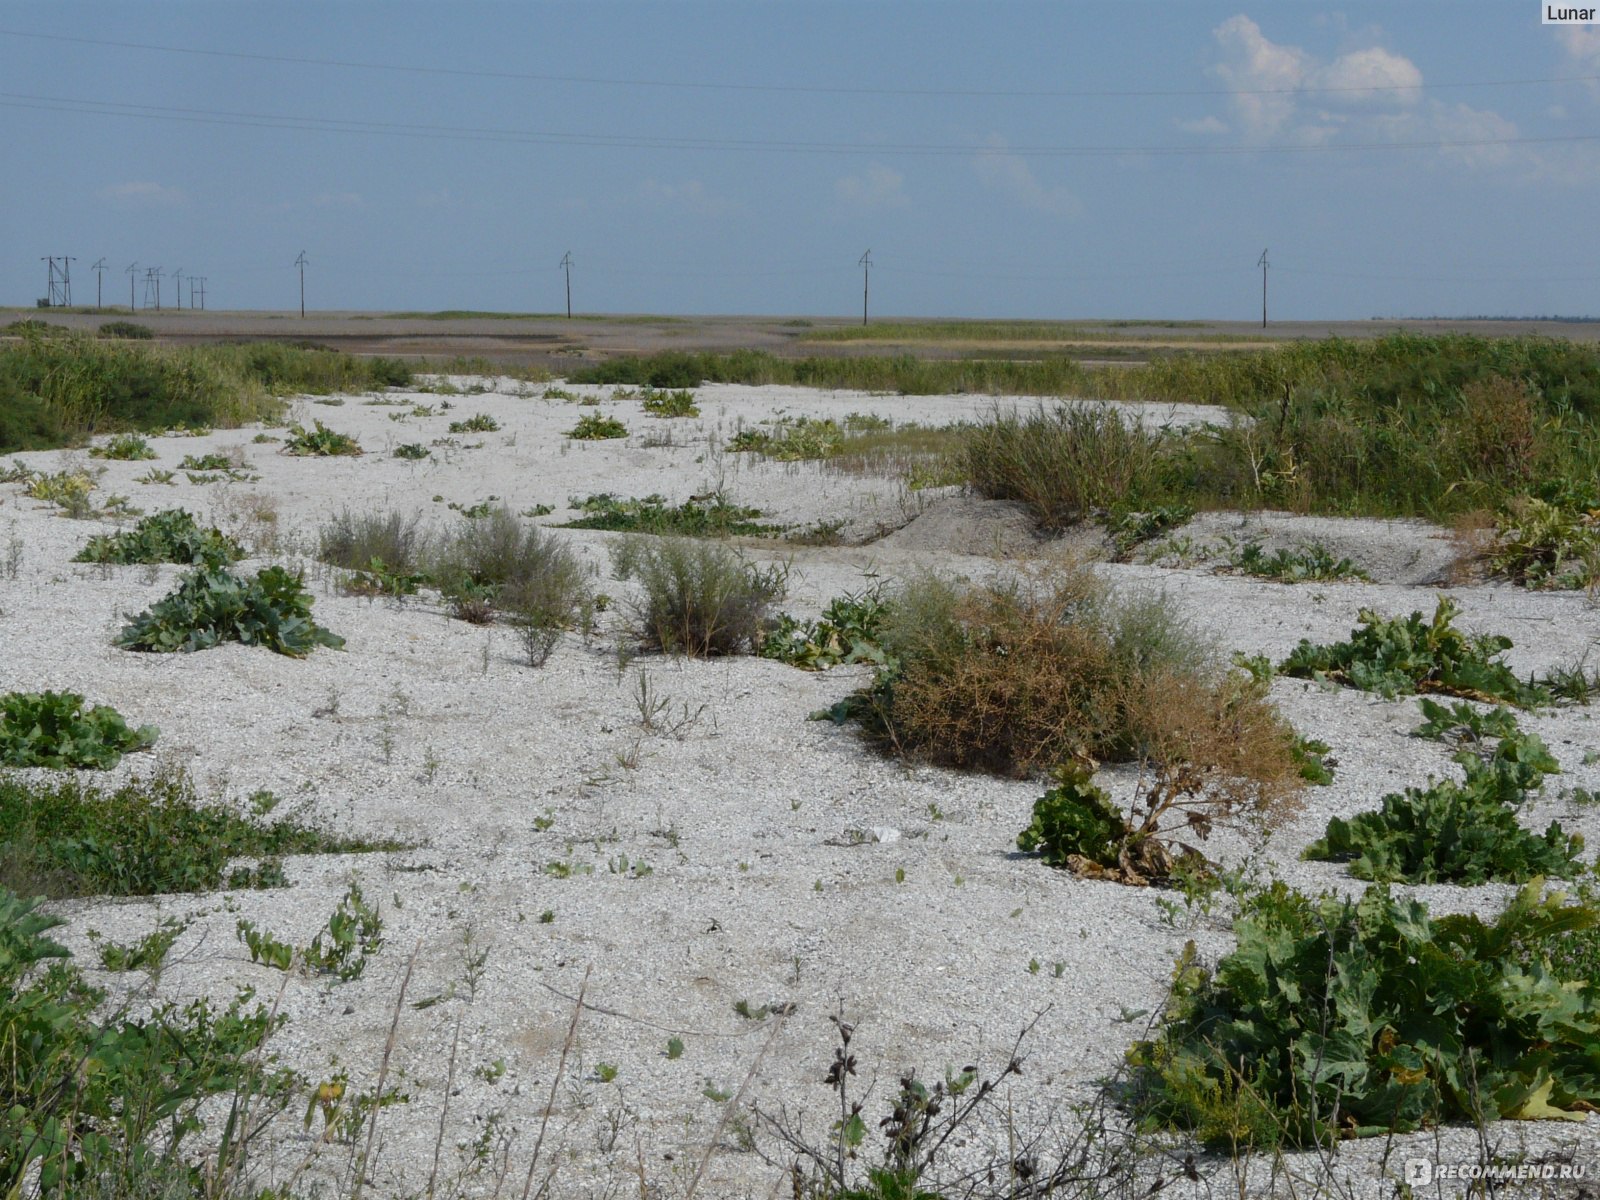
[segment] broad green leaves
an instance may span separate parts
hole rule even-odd
[[[10,693],[0,697],[0,767],[115,768],[123,754],[151,747],[159,733],[156,727],[147,725],[131,730],[121,715],[108,706],[84,707],[84,697],[74,693],[46,691],[42,693]]]
[[[312,598],[303,586],[302,577],[277,566],[266,567],[254,579],[244,580],[223,569],[203,566],[184,576],[176,590],[125,625],[115,644],[127,649],[166,652],[206,650],[228,640],[263,646],[291,657],[303,657],[319,646],[342,648],[344,640],[311,620]]]

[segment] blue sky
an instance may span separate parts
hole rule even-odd
[[[1053,0],[1049,3],[776,0],[525,3],[0,2],[1,303],[28,304],[46,292],[46,255],[72,255],[73,301],[92,303],[102,256],[106,300],[127,304],[130,263],[205,276],[208,307],[287,309],[299,302],[294,258],[305,251],[309,308],[560,310],[562,254],[572,252],[574,307],[592,312],[849,314],[860,310],[861,252],[871,248],[874,313],[930,316],[1251,318],[1260,314],[1259,254],[1268,247],[1274,317],[1600,313],[1600,29],[1541,26],[1537,0],[1347,5],[1254,1]]]

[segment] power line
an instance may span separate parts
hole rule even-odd
[[[0,107],[5,107],[215,125],[350,134],[374,134],[449,141],[557,145],[581,147],[851,155],[881,157],[910,156],[931,157],[993,155],[996,149],[977,143],[851,143],[816,141],[696,138],[424,125],[143,105],[0,92]],[[1599,134],[1339,143],[1200,145],[1016,145],[1003,148],[1006,155],[1021,158],[1192,157],[1428,150],[1593,143],[1600,140]]]
[[[529,73],[301,57],[122,41],[1,29],[0,35],[94,46],[234,60],[423,75],[530,82],[695,91],[725,91],[789,94],[893,97],[1131,99],[1301,94],[1308,95],[1369,94],[1551,85],[1600,81],[1600,75],[1565,76],[1426,83],[1299,87],[1183,89],[1035,89],[909,88],[767,84]]]

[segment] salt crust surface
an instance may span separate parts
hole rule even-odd
[[[123,493],[148,511],[180,505],[227,526],[272,534],[255,561],[305,565],[317,591],[316,618],[348,641],[300,662],[238,645],[171,657],[121,652],[110,644],[123,619],[167,593],[179,568],[102,568],[69,561],[87,536],[111,524],[64,520],[11,487],[0,488],[0,547],[21,547],[15,578],[0,572],[0,690],[72,689],[163,731],[155,753],[237,803],[261,788],[342,832],[415,841],[402,853],[291,859],[288,890],[61,903],[62,938],[101,984],[116,990],[130,981],[99,972],[87,932],[131,942],[168,915],[191,921],[158,984],[163,997],[226,996],[243,984],[280,999],[289,1022],[274,1043],[284,1062],[322,1079],[336,1058],[359,1087],[373,1084],[409,955],[417,954],[391,1070],[412,1101],[383,1112],[377,1194],[416,1194],[431,1167],[453,1029],[463,1038],[443,1146],[447,1166],[497,1111],[518,1132],[510,1171],[518,1188],[578,990],[588,971],[588,1009],[545,1143],[554,1196],[637,1188],[638,1156],[659,1195],[681,1195],[723,1112],[705,1091],[739,1088],[772,1028],[736,1015],[734,1003],[794,1005],[750,1083],[749,1100],[808,1109],[808,1129],[825,1129],[832,1012],[852,1020],[873,1116],[906,1066],[931,1079],[970,1062],[993,1071],[1035,1014],[1024,1075],[1010,1084],[1018,1123],[1061,1122],[1111,1073],[1162,997],[1174,958],[1191,937],[1212,958],[1231,945],[1223,915],[1166,917],[1162,893],[1077,880],[1014,851],[1040,785],[907,765],[876,754],[850,729],[805,719],[863,683],[860,667],[813,674],[764,660],[682,661],[641,656],[619,667],[620,603],[590,638],[566,635],[543,670],[522,664],[511,632],[454,622],[430,599],[380,603],[341,595],[310,556],[318,527],[340,508],[416,511],[437,526],[459,519],[447,504],[554,505],[546,526],[568,519],[566,500],[600,491],[681,499],[716,489],[788,526],[842,518],[855,540],[898,530],[880,543],[824,548],[748,545],[754,558],[790,561],[789,611],[814,615],[833,595],[929,569],[981,577],[1001,565],[972,551],[995,520],[1019,550],[1016,521],[965,498],[717,450],[736,428],[781,415],[871,414],[937,424],[981,415],[994,401],[716,385],[699,389],[700,419],[654,420],[606,389],[573,387],[628,424],[628,440],[581,444],[562,436],[589,407],[541,399],[538,385],[455,379],[491,392],[449,397],[450,411],[390,421],[407,406],[297,402],[295,417],[356,435],[368,453],[353,459],[292,458],[251,440],[258,428],[154,439],[158,462],[105,462],[100,494]],[[1299,640],[1346,637],[1359,609],[1431,611],[1448,542],[1419,524],[1215,516],[1195,528],[1202,536],[1260,531],[1284,544],[1332,537],[1385,582],[1291,587],[1194,568],[1103,564],[1116,585],[1164,589],[1227,649],[1281,657]],[[1331,744],[1338,774],[1265,842],[1224,832],[1210,848],[1309,889],[1354,887],[1341,867],[1297,859],[1329,818],[1375,807],[1382,793],[1452,770],[1443,747],[1409,738],[1416,704],[1280,680],[1272,696],[1296,727]],[[1595,652],[1600,614],[1580,596],[1480,585],[1452,590],[1466,628],[1508,633],[1517,671],[1542,671]],[[386,945],[359,981],[339,985],[252,965],[233,932],[241,916],[302,945],[324,924],[354,875],[383,909]],[[1346,1147],[1331,1165],[1308,1155],[1248,1164],[1248,1193],[1388,1192],[1407,1155],[1478,1161],[1471,1130]],[[1600,845],[1600,811],[1559,798],[1570,787],[1600,788],[1592,712],[1576,707],[1525,717],[1566,770],[1523,815],[1537,828],[1554,818]],[[1577,1125],[1499,1124],[1490,1135],[1505,1153],[1564,1148],[1600,1174],[1600,1118]],[[767,1195],[783,1176],[724,1130],[701,1195]],[[255,482],[136,484],[135,477],[194,453],[241,450]],[[642,732],[633,693],[643,672],[659,693],[704,714],[682,740]],[[500,421],[498,433],[460,435],[416,465],[390,456],[392,445],[447,438],[446,423],[483,411]],[[1509,889],[1415,888],[1438,911],[1496,911]],[[610,575],[606,533],[561,530],[618,600],[631,593]],[[1178,1174],[1167,1195],[1237,1188],[1234,1165],[1201,1156],[1199,1183]],[[291,1119],[269,1158],[281,1178],[312,1144]],[[1162,406],[1134,411],[1152,423],[1207,420],[1208,409]],[[91,460],[55,451],[16,457],[45,471]],[[337,1146],[305,1178],[337,1179],[346,1152]],[[467,993],[471,949],[489,952],[475,998]],[[621,854],[652,869],[642,878],[608,869]],[[872,826],[901,831],[896,840],[848,844]],[[152,769],[146,754],[129,758],[107,781]],[[270,500],[276,529],[245,519]],[[1112,791],[1125,799],[1134,779],[1110,770]],[[546,873],[552,861],[580,868],[568,879]],[[438,394],[382,396],[438,406]]]

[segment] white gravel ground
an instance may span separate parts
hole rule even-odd
[[[303,403],[296,415],[356,435],[369,453],[357,459],[286,458],[248,429],[155,440],[158,463],[105,462],[100,494],[123,493],[148,511],[180,505],[241,532],[266,560],[305,564],[317,582],[316,618],[348,641],[299,661],[237,646],[172,657],[129,653],[110,644],[122,619],[169,591],[179,568],[103,568],[69,562],[87,535],[110,524],[65,520],[12,487],[0,487],[0,690],[72,689],[162,730],[154,755],[239,803],[261,788],[341,832],[416,842],[402,853],[291,859],[288,890],[57,904],[64,940],[107,988],[129,981],[99,972],[87,933],[129,942],[169,915],[191,921],[158,983],[161,996],[225,995],[246,983],[280,1000],[289,1023],[274,1043],[284,1062],[319,1080],[341,1066],[361,1088],[373,1085],[409,959],[416,954],[390,1070],[411,1101],[383,1111],[371,1195],[423,1193],[434,1156],[453,1030],[462,1038],[442,1143],[446,1176],[471,1164],[464,1147],[486,1131],[515,1132],[503,1194],[518,1194],[580,986],[589,997],[544,1145],[554,1195],[684,1194],[708,1145],[717,1145],[701,1195],[789,1194],[785,1173],[748,1149],[743,1113],[724,1126],[720,1096],[750,1079],[745,1101],[807,1109],[811,1134],[826,1130],[833,1012],[853,1022],[871,1126],[902,1068],[933,1078],[970,1062],[995,1071],[1030,1020],[1024,1073],[1007,1084],[1017,1129],[1071,1125],[1144,1024],[1125,1015],[1159,1008],[1174,958],[1191,937],[1209,957],[1229,949],[1226,916],[1170,912],[1171,895],[1074,879],[1014,850],[1040,786],[909,765],[877,755],[852,730],[805,719],[862,684],[863,668],[811,674],[763,660],[682,661],[621,655],[615,607],[592,636],[566,635],[542,670],[522,664],[511,632],[453,622],[427,597],[401,604],[343,597],[308,556],[320,524],[339,509],[401,508],[445,524],[451,504],[553,505],[559,523],[568,498],[603,491],[678,500],[717,488],[788,526],[846,517],[856,538],[904,526],[931,504],[930,516],[882,543],[830,548],[750,547],[753,555],[791,560],[789,611],[813,613],[838,593],[928,568],[974,574],[995,570],[967,524],[938,517],[949,497],[719,450],[733,430],[782,413],[840,417],[853,410],[936,424],[979,415],[992,400],[716,386],[699,389],[699,420],[649,420],[634,399],[602,402],[633,434],[623,442],[575,443],[562,436],[588,408],[539,398],[543,388],[489,380],[489,394],[449,396],[450,411],[393,421],[407,406]],[[1434,607],[1436,530],[1341,522],[1337,551],[1399,566],[1377,583],[1289,587],[1189,566],[1104,565],[1117,583],[1164,588],[1227,649],[1281,657],[1301,638],[1342,639],[1363,606],[1394,614]],[[1264,840],[1250,831],[1219,834],[1212,849],[1304,888],[1353,887],[1343,868],[1297,858],[1329,818],[1375,807],[1381,794],[1452,769],[1444,748],[1409,738],[1416,704],[1280,680],[1272,695],[1295,727],[1332,745],[1338,776]],[[1180,1149],[1150,1165],[1186,1195],[1240,1188],[1253,1193],[1390,1195],[1407,1156],[1479,1161],[1474,1132],[1451,1130],[1272,1164],[1199,1157],[1186,1179]],[[1453,591],[1467,628],[1508,633],[1520,673],[1594,655],[1600,615],[1582,596],[1479,585]],[[315,935],[355,876],[382,908],[386,945],[359,980],[341,985],[251,964],[233,929],[242,916],[302,946]],[[1561,798],[1571,787],[1600,788],[1592,711],[1573,707],[1526,717],[1566,769],[1525,816],[1600,838],[1600,808]],[[1502,1148],[1568,1149],[1600,1177],[1600,1118],[1577,1124],[1496,1126]],[[337,1181],[349,1150],[318,1145],[290,1120],[263,1166],[282,1180],[310,1153],[307,1180]],[[240,449],[251,482],[135,484],[151,466],[174,470],[184,454]],[[634,693],[642,679],[700,718],[678,738],[642,731]],[[446,437],[445,423],[482,411],[498,418],[500,432],[459,436],[418,465],[390,456],[392,445]],[[1495,911],[1508,889],[1417,888],[1435,909]],[[609,577],[607,534],[563,530],[619,599],[630,589]],[[1287,542],[1330,537],[1329,526],[1273,517],[1262,527]],[[738,1002],[794,1006],[780,1028],[735,1014]],[[463,1195],[494,1192],[494,1156],[459,1185]],[[83,456],[41,452],[19,460],[50,471]],[[1206,411],[1160,407],[1150,421],[1205,419]],[[130,757],[109,779],[152,769],[147,755]],[[1128,773],[1108,771],[1115,795],[1131,792]],[[899,836],[849,844],[874,827]],[[444,396],[383,396],[437,405]]]

